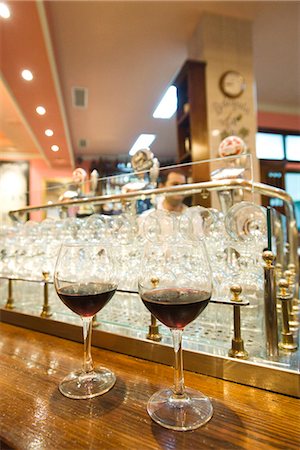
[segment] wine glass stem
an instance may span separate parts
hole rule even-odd
[[[92,371],[93,369],[93,363],[91,355],[91,348],[92,326],[92,317],[84,317],[82,318],[83,324],[83,331],[84,349],[83,370],[83,371],[87,373]]]
[[[183,371],[183,365],[182,342],[182,336],[183,330],[179,329],[172,329],[172,334],[174,350],[175,354],[174,375],[174,386],[173,390],[176,397],[183,397],[185,394],[184,380]]]

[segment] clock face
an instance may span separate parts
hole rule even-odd
[[[240,96],[244,91],[246,86],[244,77],[239,73],[235,71],[226,71],[222,76],[220,80],[220,88],[224,95],[225,95],[231,98],[235,98]]]

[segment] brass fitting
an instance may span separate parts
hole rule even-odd
[[[265,326],[266,346],[267,356],[274,359],[278,358],[279,353],[278,346],[278,330],[277,317],[276,296],[276,292],[274,268],[273,262],[274,260],[274,256],[272,252],[268,250],[263,252],[262,257],[265,263],[264,268],[264,318]]]
[[[292,301],[292,308],[291,312],[293,316],[293,317],[290,318],[290,325],[295,326],[295,328],[298,328],[299,326],[299,321],[297,316],[297,312],[298,314],[300,310],[300,301],[297,297],[297,289],[295,293],[296,294]],[[292,263],[288,264],[288,271],[289,269],[292,273],[294,278],[293,278],[295,283],[296,279],[296,265]]]
[[[294,272],[291,270],[285,270],[284,273],[284,277],[287,281],[289,286],[293,286],[293,285],[295,282],[295,272]]]
[[[49,272],[47,271],[43,271],[42,273],[44,280],[44,299],[43,308],[41,313],[40,316],[44,318],[48,318],[52,316],[52,312],[50,311],[49,300],[49,294],[48,290],[49,284]]]
[[[240,305],[234,305],[233,308],[234,330],[234,336],[232,340],[232,344],[231,348],[228,353],[229,357],[241,359],[248,359],[249,356],[247,351],[244,348],[244,342],[241,336],[241,330],[240,309]],[[240,295],[242,291],[242,287],[237,284],[230,286],[231,295],[232,293],[231,301],[237,302],[241,301]]]
[[[265,263],[267,268],[269,268],[273,267],[274,256],[272,252],[268,250],[265,250],[262,255],[262,257]]]
[[[209,191],[207,189],[203,189],[200,193],[201,196],[204,200],[208,198],[209,196]]]
[[[151,281],[152,286],[155,290],[158,287],[159,283],[159,278],[155,276],[153,276],[150,281]]]
[[[287,280],[285,278],[281,278],[279,281],[278,285],[279,287],[279,295],[281,299],[285,299],[285,300],[290,298],[289,288],[289,284]]]
[[[231,301],[240,302],[242,301],[240,297],[241,291],[242,293],[242,287],[240,285],[236,284],[230,287],[231,295],[232,293]]]
[[[288,263],[288,270],[292,271],[295,275],[296,271],[296,265],[294,263],[290,263],[289,265]]]
[[[278,263],[276,263],[275,266],[275,275],[276,281],[280,279],[281,277],[282,279],[283,273],[283,269],[282,264]]]
[[[159,332],[159,327],[157,323],[156,319],[151,313],[151,325],[149,326],[149,330],[147,335],[146,338],[153,341],[160,342],[162,338],[161,334]],[[154,276],[150,279],[153,288],[156,289],[158,286],[160,281],[158,277]]]
[[[151,314],[151,325],[149,326],[149,330],[147,336],[146,334],[146,338],[153,341],[160,342],[162,338],[161,334],[159,332],[159,327],[157,324],[156,318]]]
[[[13,290],[13,288],[12,279],[8,279],[8,294],[7,301],[5,307],[6,309],[10,310],[14,309],[15,305],[14,307]]]
[[[279,279],[279,293],[278,297],[282,303],[282,330],[281,334],[282,336],[282,340],[279,344],[280,349],[290,351],[294,351],[297,349],[297,345],[294,341],[293,335],[289,327],[288,301],[290,300],[291,296],[289,289],[289,282],[285,279]]]
[[[287,309],[288,307],[289,322],[290,330],[295,331],[299,328],[299,322],[297,312],[298,311],[297,306],[298,303],[296,299],[293,299],[295,291],[296,273],[292,270],[294,265],[295,264],[289,264],[290,270],[286,270],[284,273],[284,276],[288,283],[289,290],[291,294],[291,296],[288,302]]]

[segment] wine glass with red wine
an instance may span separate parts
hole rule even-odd
[[[112,256],[105,246],[95,243],[91,244],[85,242],[81,243],[66,243],[61,246],[55,267],[54,278],[55,289],[62,302],[70,309],[81,317],[83,324],[84,356],[82,369],[70,373],[59,385],[60,392],[67,397],[75,399],[85,399],[104,394],[114,386],[116,379],[114,373],[104,367],[94,368],[91,353],[92,320],[94,315],[100,311],[109,301],[113,296],[117,288],[116,277]]]
[[[158,245],[153,242],[145,248],[139,280],[139,293],[146,308],[163,324],[171,329],[175,354],[174,377],[174,386],[170,389],[164,389],[157,392],[148,400],[147,410],[151,418],[163,427],[180,431],[193,430],[203,425],[211,419],[213,412],[213,407],[208,397],[200,392],[184,387],[182,345],[182,334],[185,327],[199,316],[208,304],[212,293],[212,283],[211,272],[205,246],[202,241],[191,241],[174,239],[173,241],[165,242]]]

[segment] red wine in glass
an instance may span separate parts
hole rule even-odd
[[[161,289],[156,289],[144,292],[141,296],[143,302],[149,311],[162,323],[172,329],[183,329],[188,324],[198,317],[208,304],[211,296],[210,293],[201,290],[185,288],[165,288]]]
[[[94,367],[91,352],[92,320],[96,313],[101,311],[113,296],[117,287],[117,275],[113,258],[112,250],[101,243],[78,242],[62,244],[59,252],[54,272],[54,285],[57,293],[62,302],[72,311],[81,317],[83,326],[83,334],[84,352],[82,369],[71,371],[59,384],[59,391],[68,398],[77,399],[87,399],[106,393],[114,386],[116,378],[113,372],[105,367],[101,366]]]
[[[104,283],[95,283],[91,282],[89,283],[77,283],[63,286],[57,290],[57,294],[65,305],[75,313],[83,317],[89,317],[93,316],[105,306],[113,296],[116,290],[116,286],[111,284]]]
[[[191,323],[199,316],[209,303],[212,291],[212,276],[206,249],[203,241],[190,239],[181,233],[180,237],[175,231],[167,242],[158,242],[152,241],[145,245],[138,284],[139,293],[146,308],[161,322],[171,329],[174,352],[174,384],[172,388],[161,389],[153,394],[147,404],[147,412],[155,422],[166,428],[179,431],[193,430],[203,425],[209,421],[213,413],[213,408],[210,399],[200,392],[190,388],[185,388],[183,372],[182,336],[185,326]]]

